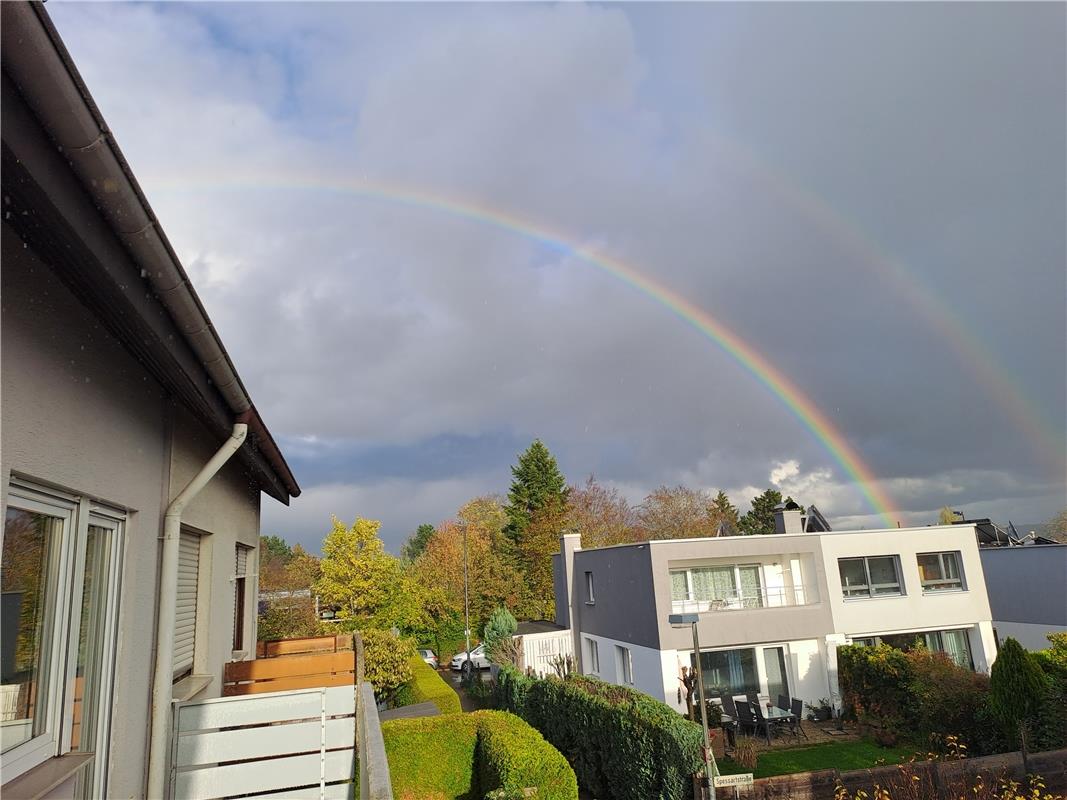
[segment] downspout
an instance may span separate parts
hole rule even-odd
[[[151,713],[151,724],[147,797],[153,800],[161,800],[166,796],[167,752],[171,726],[170,709],[172,700],[174,633],[181,519],[185,508],[234,454],[239,450],[247,437],[248,427],[247,423],[236,423],[229,438],[169,505],[164,516],[162,564],[161,568]]]

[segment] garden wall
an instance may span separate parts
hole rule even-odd
[[[853,795],[861,789],[873,796],[874,783],[889,787],[892,800],[924,800],[956,796],[985,797],[972,791],[974,777],[982,773],[987,785],[994,785],[1001,776],[1025,783],[1020,753],[1010,753],[951,761],[918,762],[905,768],[904,773],[899,765],[852,771],[825,770],[756,780],[750,789],[741,789],[738,796],[744,800],[834,800],[838,780]],[[1067,749],[1029,755],[1031,772],[1044,778],[1045,792],[1057,798],[1067,797]],[[893,792],[893,784],[909,783],[909,788],[897,794]],[[733,798],[733,789],[720,789],[718,795]],[[969,788],[953,793],[952,788],[962,783]],[[920,778],[918,782],[911,780],[912,773]]]

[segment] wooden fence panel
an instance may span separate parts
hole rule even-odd
[[[224,696],[284,691],[325,686],[355,685],[355,653],[351,651],[229,662],[224,667]]]

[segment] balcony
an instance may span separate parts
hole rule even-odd
[[[798,586],[747,590],[743,592],[723,592],[717,597],[706,599],[676,599],[672,601],[672,613],[678,614],[689,613],[713,613],[736,611],[748,611],[756,609],[791,607],[816,605],[819,601],[818,588],[813,585],[796,585]]]

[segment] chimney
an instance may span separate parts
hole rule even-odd
[[[560,553],[553,555],[553,575],[555,606],[555,622],[566,628],[571,627],[574,587],[574,552],[581,549],[581,534],[565,534],[560,537]]]
[[[787,500],[774,507],[775,534],[797,534],[804,533],[803,512],[802,508],[791,500]]]

